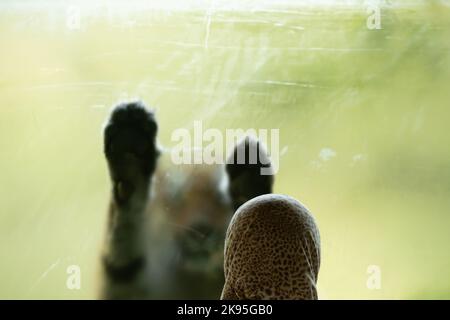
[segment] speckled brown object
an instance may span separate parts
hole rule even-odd
[[[320,263],[320,240],[319,231],[312,215],[301,203],[290,197],[282,195],[269,194],[257,197],[247,202],[238,209],[232,219],[228,228],[225,243],[225,283],[222,294],[221,299],[318,299],[316,285]]]

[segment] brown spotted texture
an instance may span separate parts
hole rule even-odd
[[[231,220],[226,234],[224,267],[225,275],[225,283],[222,293],[221,299],[318,299],[316,286],[320,263],[320,238],[318,229],[313,217],[308,210],[298,201],[290,197],[282,195],[269,194],[257,197],[247,202],[238,209]]]

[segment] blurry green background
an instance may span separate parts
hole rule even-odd
[[[319,298],[367,299],[378,298],[450,298],[450,134],[450,7],[442,1],[385,3],[382,9],[382,30],[370,30],[366,27],[367,7],[360,4],[335,6],[326,0],[310,7],[299,1],[276,6],[256,1],[234,6],[214,1],[206,1],[189,9],[185,2],[166,1],[161,6],[143,7],[143,2],[3,1],[0,5],[0,298],[95,298],[98,275],[98,257],[103,238],[109,189],[108,175],[102,153],[102,126],[111,106],[119,100],[138,97],[156,109],[160,127],[160,143],[170,147],[172,130],[181,127],[191,127],[194,120],[203,120],[206,127],[231,128],[279,128],[282,154],[280,170],[276,178],[275,191],[296,197],[310,208],[318,221],[322,238],[322,265],[319,277]],[[82,274],[80,291],[66,289],[66,268],[73,264],[80,265]],[[379,265],[382,273],[381,290],[371,290],[366,287],[368,265]]]

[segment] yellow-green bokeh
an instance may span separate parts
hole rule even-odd
[[[194,120],[203,120],[206,127],[229,128],[279,128],[281,148],[285,150],[274,191],[295,196],[310,208],[317,219],[322,237],[322,264],[319,280],[320,298],[408,298],[450,298],[450,139],[448,122],[450,117],[450,8],[434,4],[406,8],[383,7],[381,31],[366,28],[367,13],[364,7],[290,7],[282,10],[230,11],[184,10],[135,12],[125,19],[119,15],[111,19],[102,9],[81,16],[80,30],[67,28],[66,8],[48,9],[1,6],[0,18],[0,298],[95,298],[98,257],[104,230],[109,183],[102,151],[101,127],[112,105],[120,99],[138,97],[157,110],[162,145],[171,146],[170,135],[175,128],[191,127]],[[72,264],[80,265],[82,272],[82,290],[67,290],[65,269]],[[368,265],[379,265],[382,272],[381,290],[369,290],[366,285]],[[335,155],[327,159],[319,156],[325,149]]]

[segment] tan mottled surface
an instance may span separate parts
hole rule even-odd
[[[271,194],[257,197],[247,202],[238,209],[228,227],[225,244],[225,275],[226,279],[221,299],[318,299],[316,285],[320,263],[320,238],[318,228],[312,215],[300,202],[288,196]]]

